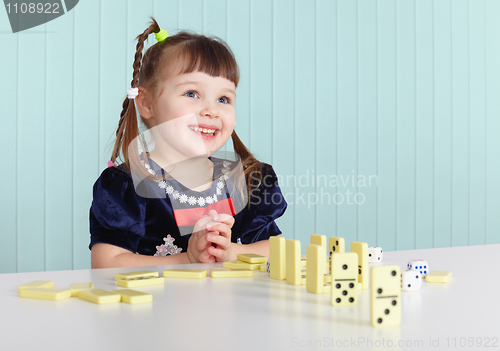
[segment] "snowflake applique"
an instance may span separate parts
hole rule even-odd
[[[188,196],[186,194],[182,194],[179,198],[180,203],[186,203],[188,200]]]
[[[199,197],[198,201],[197,201],[199,206],[202,207],[205,205],[205,198],[203,197]]]
[[[190,205],[194,205],[197,201],[195,197],[194,196],[190,196],[188,200],[188,202]]]
[[[173,239],[169,233],[166,238],[165,236],[163,239],[165,243],[159,246],[156,246],[157,250],[157,252],[153,255],[156,256],[164,256],[177,254],[182,252],[182,248],[179,248],[175,245],[172,243],[175,241],[174,237]]]

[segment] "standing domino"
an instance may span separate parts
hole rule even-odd
[[[269,240],[270,260],[269,258],[270,272],[270,278],[278,280],[286,280],[286,246],[284,237],[271,236]]]
[[[344,238],[338,237],[329,237],[328,245],[329,249],[329,273],[331,274],[332,269],[331,264],[331,259],[333,254],[336,253],[341,253],[345,252],[345,242]]]
[[[407,266],[408,270],[415,270],[419,271],[422,276],[423,279],[429,271],[429,267],[427,261],[420,259],[413,259],[409,261]]]
[[[286,280],[288,284],[295,285],[302,285],[302,278],[301,255],[301,244],[299,240],[287,239],[286,242]]]
[[[326,253],[323,246],[316,245],[312,244],[307,246],[307,251],[306,249],[307,256],[306,279],[306,288],[308,292],[319,294],[325,293],[329,293],[331,285],[325,284],[325,274],[326,264]]]
[[[394,265],[392,266],[379,266],[371,269],[371,324],[375,327],[383,327],[399,325],[401,321],[401,274],[399,266]]]
[[[358,282],[361,283],[361,289],[368,289],[368,280],[369,276],[368,267],[368,244],[363,242],[351,242],[351,252],[354,252],[358,254]]]
[[[326,251],[326,235],[312,234],[310,238],[310,243],[315,245],[319,245],[325,248]]]
[[[369,247],[368,250],[368,262],[370,263],[374,263],[381,262],[383,258],[383,252],[381,248],[379,247]]]
[[[339,253],[332,256],[332,273],[331,296],[331,302],[333,306],[357,305],[357,297],[358,285],[357,281],[358,263],[358,258],[356,253],[349,252],[347,253]]]

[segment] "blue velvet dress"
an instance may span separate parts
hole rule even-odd
[[[212,188],[197,193],[196,201],[187,201],[189,197],[182,197],[187,188],[170,177],[169,182],[147,181],[135,186],[131,174],[122,166],[106,168],[95,183],[93,189],[93,199],[90,211],[90,226],[91,240],[89,248],[96,243],[105,243],[117,246],[139,254],[161,256],[186,252],[192,227],[178,227],[174,214],[174,209],[207,204],[218,197],[233,197],[232,201],[238,202],[242,199],[235,199],[235,194],[229,195],[227,183],[221,190],[220,182],[214,180]],[[271,166],[263,163],[261,169],[263,180],[258,187],[253,186],[249,200],[250,206],[240,206],[242,210],[236,213],[230,241],[245,244],[267,239],[271,236],[282,234],[274,220],[284,214],[287,206],[277,182],[276,176]],[[151,168],[157,175],[166,173],[152,161]],[[214,162],[214,175],[220,173],[221,162]]]

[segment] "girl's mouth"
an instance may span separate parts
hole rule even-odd
[[[201,135],[204,138],[212,138],[219,133],[219,129],[213,128],[204,128],[200,126],[189,126],[190,129],[196,133]]]

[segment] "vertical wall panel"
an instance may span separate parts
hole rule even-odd
[[[358,168],[357,191],[360,195],[358,210],[358,228],[356,240],[369,243],[372,247],[377,245],[376,239],[377,233],[377,197],[378,185],[377,162],[377,68],[378,63],[377,56],[377,2],[373,0],[364,2],[358,2],[358,88],[358,118],[357,122],[358,128]]]
[[[161,28],[165,29],[170,33],[174,34],[177,29],[179,29],[178,20],[179,9],[178,7],[179,5],[177,0],[154,0],[153,5],[153,15],[159,24]]]
[[[474,156],[470,158],[470,184],[469,213],[470,217],[469,238],[468,245],[485,244],[486,228],[485,230],[486,198],[486,141],[485,137],[486,129],[485,105],[486,99],[485,54],[485,7],[484,0],[474,0],[473,7],[469,2],[469,20],[470,68],[469,72],[470,82],[469,89],[470,103],[469,107],[471,112],[469,116],[470,142],[470,154]]]
[[[277,220],[277,224],[285,237],[296,239],[294,229],[295,207],[294,203],[296,199],[295,194],[294,178],[288,176],[295,175],[294,168],[294,140],[293,135],[295,128],[295,113],[293,101],[295,100],[295,88],[294,79],[295,75],[294,42],[295,10],[288,0],[278,0],[273,3],[273,39],[272,54],[273,60],[272,73],[273,77],[272,104],[272,154],[273,166],[278,177],[280,187],[288,206],[284,216]]]
[[[203,33],[203,16],[204,0],[196,0],[185,2],[187,1],[178,0],[179,20],[179,27],[185,30],[193,31],[199,33]]]
[[[73,170],[72,166],[73,150],[73,84],[73,55],[72,57],[74,12],[72,12],[58,20],[52,21],[47,23],[47,51],[46,82],[47,89],[46,104],[46,120],[45,133],[46,137],[45,152],[46,156],[45,161],[45,224],[46,270],[63,270],[72,268],[73,252],[72,230],[73,226],[72,190],[73,186]]]
[[[134,23],[135,28],[141,27],[140,31],[128,32],[127,19],[128,7],[121,0],[101,1],[100,33],[123,33],[127,37],[118,41],[114,35],[99,35],[99,42],[99,127],[99,146],[98,165],[100,172],[107,166],[107,162],[110,158],[114,143],[116,130],[122,109],[123,100],[126,96],[126,89],[130,87],[133,74],[132,64],[137,42],[134,38],[147,28],[146,16],[140,16],[141,20],[135,22],[142,22],[142,27]]]
[[[0,97],[0,102],[3,107],[2,127],[0,131],[0,146],[2,151],[0,155],[0,244],[0,273],[8,273],[17,271],[17,225],[18,207],[17,203],[18,161],[17,139],[18,135],[18,87],[19,55],[19,35],[12,35],[6,12],[0,22],[0,39],[4,47],[5,53],[1,59],[0,70],[0,75],[5,82],[10,82],[10,88],[5,90]]]
[[[315,56],[316,44],[314,39],[316,34],[314,25],[316,18],[315,4],[305,0],[297,0],[295,4],[295,26],[294,30],[295,40],[294,52],[295,60],[295,68],[294,77],[295,84],[294,99],[289,101],[294,104],[295,111],[294,116],[294,129],[284,127],[294,137],[295,173],[297,180],[296,187],[298,191],[295,201],[294,236],[305,244],[309,242],[310,235],[316,232],[315,211],[317,200],[317,196],[313,182],[315,177],[315,157],[316,149],[314,141],[316,137],[316,124],[315,120],[316,110],[316,98],[315,81],[316,71]]]
[[[337,16],[338,27],[337,36],[338,43],[337,80],[337,157],[337,173],[339,180],[338,196],[336,198],[338,204],[336,236],[345,237],[347,242],[355,241],[357,228],[357,207],[354,201],[354,196],[357,192],[356,184],[352,181],[357,177],[357,155],[358,151],[357,128],[358,111],[357,83],[358,79],[357,66],[358,57],[357,46],[358,35],[357,30],[357,2],[337,1]]]
[[[90,242],[89,223],[89,211],[92,199],[92,186],[103,169],[103,165],[99,163],[99,135],[100,83],[100,64],[101,12],[98,2],[81,2],[74,11],[74,25],[73,58],[74,81],[73,94],[74,98],[73,115],[73,213],[73,269],[85,269],[90,267],[90,252],[88,248]]]
[[[396,63],[396,1],[383,1],[378,3],[378,61],[378,89],[378,173],[379,177],[378,200],[378,213],[377,244],[387,250],[394,250],[396,246],[396,235],[395,228],[397,215],[396,202],[396,152],[397,148],[396,141],[397,118],[396,113],[396,94],[397,90]]]
[[[486,18],[485,22],[486,28],[486,109],[486,174],[487,178],[486,183],[486,243],[488,244],[500,242],[500,216],[497,215],[500,213],[500,182],[497,181],[500,174],[500,164],[499,160],[500,150],[500,146],[498,142],[500,133],[500,120],[499,116],[500,106],[500,80],[497,78],[500,77],[500,22],[497,20],[500,16],[500,2],[492,0],[487,0],[485,6]]]
[[[203,33],[210,36],[217,36],[223,40],[227,39],[227,0],[205,0],[203,10]]]
[[[250,123],[250,140],[251,150],[257,158],[262,162],[271,163],[272,131],[272,3],[265,0],[251,1],[250,44],[252,49],[250,53],[250,102],[251,106]]]
[[[416,48],[415,39],[415,2],[411,0],[403,0],[396,3],[397,13],[396,41],[397,49],[396,65],[397,73],[397,99],[396,103],[397,107],[397,129],[396,170],[397,174],[396,203],[397,208],[396,227],[396,249],[401,250],[413,249],[415,241],[415,202],[416,194],[415,190],[416,174],[415,164],[416,160],[416,116],[416,90],[415,86],[416,76],[415,69],[416,65],[415,52]]]
[[[17,210],[19,214],[17,225],[18,244],[17,249],[18,271],[23,272],[45,270],[45,173],[45,156],[46,82],[46,24],[20,33],[19,48],[18,105],[18,136],[17,140],[18,162],[16,171],[18,176],[17,189]],[[32,176],[35,171],[36,176]],[[29,222],[26,218],[30,218]]]
[[[468,245],[469,219],[469,125],[469,50],[468,30],[469,26],[468,17],[468,0],[458,0],[451,3],[452,26],[452,108],[452,196],[452,246],[459,246]]]
[[[227,11],[228,15],[227,22],[228,27],[232,29],[227,32],[227,41],[236,58],[239,67],[240,75],[240,80],[237,89],[237,95],[235,104],[236,122],[235,130],[242,142],[249,148],[250,136],[250,116],[252,109],[250,102],[251,95],[250,92],[250,54],[251,50],[250,43],[250,0],[234,2],[229,1],[227,4]]]
[[[452,84],[451,67],[451,5],[450,1],[433,2],[434,10],[434,18],[433,22],[434,30],[434,85],[435,89],[434,110],[434,170],[434,237],[433,247],[445,247],[451,245],[451,202],[452,180],[452,153],[451,144],[452,133],[451,88]]]
[[[417,136],[416,151],[416,238],[415,248],[432,247],[433,239],[434,181],[434,86],[433,37],[433,2],[429,0],[416,2],[416,120],[416,132]]]
[[[329,236],[336,235],[337,211],[338,207],[334,202],[334,196],[339,189],[333,179],[337,174],[336,162],[337,158],[337,144],[335,136],[337,135],[337,83],[337,23],[331,19],[337,18],[337,1],[318,1],[316,8],[316,115],[316,152],[315,156],[317,181],[315,190],[318,196],[319,204],[316,209],[316,232]]]

